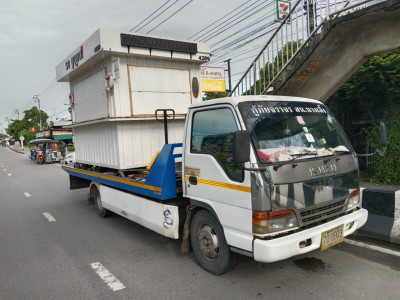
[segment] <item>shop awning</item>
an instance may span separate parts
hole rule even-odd
[[[55,140],[65,140],[72,139],[73,135],[71,134],[67,134],[69,135],[54,135],[53,138]]]

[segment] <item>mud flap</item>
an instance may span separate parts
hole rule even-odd
[[[92,181],[78,177],[71,175],[69,175],[70,183],[70,190],[72,190],[89,187]]]
[[[190,205],[187,210],[185,222],[183,228],[182,236],[181,253],[184,254],[188,253],[190,250],[190,238],[189,240],[190,225],[193,214],[193,209],[190,208]]]

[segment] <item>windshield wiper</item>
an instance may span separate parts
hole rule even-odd
[[[336,154],[334,154],[323,160],[323,163],[326,164],[331,160],[336,158],[342,154],[350,152],[348,151],[341,151]],[[338,160],[341,158],[337,159]]]
[[[281,167],[284,165],[288,164],[292,162],[298,158],[301,157],[309,155],[317,155],[317,152],[307,152],[303,153],[293,154],[290,156],[295,156],[292,159],[285,161],[278,165],[274,165],[273,167],[274,171],[276,171]]]

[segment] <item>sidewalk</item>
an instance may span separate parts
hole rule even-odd
[[[377,190],[395,191],[396,191],[400,190],[400,185],[392,185],[376,184],[368,182],[361,182],[360,185],[361,188],[363,188]]]
[[[20,145],[11,145],[9,146],[8,146],[10,150],[26,155],[28,158],[30,155],[30,151],[28,147],[24,146],[23,150],[22,151],[22,146]]]

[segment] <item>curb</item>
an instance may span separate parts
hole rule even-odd
[[[357,230],[358,234],[394,243],[400,244],[400,190],[396,191],[391,191],[362,188],[361,197],[363,208],[367,209],[369,213],[367,222],[364,226]]]
[[[26,152],[19,149],[15,149],[14,147],[10,146],[8,146],[9,149],[14,152],[26,155],[28,155]]]

